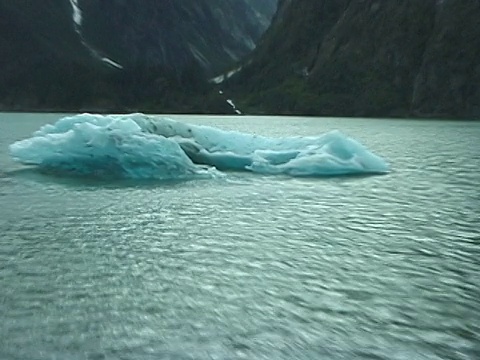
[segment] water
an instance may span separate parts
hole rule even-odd
[[[187,121],[271,136],[314,135],[336,128],[361,141],[376,153],[389,160],[393,171],[386,176],[308,179],[229,173],[227,178],[184,182],[112,182],[60,178],[43,175],[14,164],[7,155],[7,145],[28,136],[43,123],[56,121],[61,115],[1,114],[0,127],[0,359],[96,359],[479,359],[480,350],[480,231],[478,226],[480,203],[480,123],[354,119],[182,117]]]

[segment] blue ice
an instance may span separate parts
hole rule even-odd
[[[83,114],[64,118],[52,125],[45,125],[29,138],[10,145],[10,152],[13,159],[27,165],[34,165],[45,170],[78,175],[138,179],[184,179],[220,176],[222,170],[247,171],[264,174],[283,174],[293,176],[324,176],[358,174],[380,174],[389,172],[388,164],[380,157],[374,154],[358,142],[336,130],[319,136],[274,138],[223,130],[211,127],[187,124],[167,118],[149,116],[141,114],[119,115],[101,115]]]

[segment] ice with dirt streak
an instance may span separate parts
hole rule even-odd
[[[320,177],[359,174],[383,174],[390,170],[385,160],[370,151],[360,143],[338,131],[332,131],[319,136],[274,138],[185,123],[168,118],[149,116],[143,114],[109,115],[82,114],[63,118],[54,124],[43,126],[29,138],[10,145],[10,154],[15,160],[27,165],[34,165],[44,170],[77,175],[116,178],[143,179],[189,179],[221,176],[220,171],[248,171],[261,174]]]

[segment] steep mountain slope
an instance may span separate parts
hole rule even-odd
[[[373,116],[461,117],[465,118],[480,117],[480,30],[478,23],[480,4],[477,0],[403,0],[305,0],[299,1],[283,0],[271,27],[242,72],[231,80],[230,85],[242,100],[243,106],[254,111],[268,112],[331,115]]]
[[[276,7],[276,0],[185,0],[178,1],[124,0],[0,0],[0,109],[15,110],[64,110],[97,109],[124,111],[146,108],[186,111],[197,105],[191,95],[205,86],[207,77],[228,67],[251,51],[268,25]]]
[[[48,103],[53,99],[49,99],[51,92],[49,88],[65,88],[57,90],[55,100],[61,108],[64,102],[63,94],[68,93],[67,89],[77,93],[77,74],[85,73],[89,67],[101,69],[92,59],[90,54],[80,41],[72,25],[71,18],[72,9],[69,1],[53,0],[46,0],[39,2],[24,0],[13,1],[3,0],[0,3],[0,109],[19,109],[31,107],[35,102]]]
[[[276,2],[271,0],[264,1],[262,6],[258,7],[260,1],[232,0],[193,0],[171,1],[146,0],[140,1],[105,0],[101,1],[84,0],[80,2],[83,16],[82,30],[86,41],[126,66],[155,66],[172,67],[179,70],[194,63],[202,66],[208,73],[212,74],[240,59],[254,48],[256,43],[269,24]]]

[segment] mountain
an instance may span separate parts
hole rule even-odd
[[[42,110],[124,112],[133,111],[219,113],[233,113],[228,99],[234,99],[239,108],[250,113],[297,114],[305,115],[446,118],[480,118],[480,0],[246,0],[0,0],[0,110]],[[206,80],[215,77],[221,85],[214,85]],[[230,75],[217,77],[224,72]]]
[[[476,0],[309,0],[280,0],[278,11],[270,28],[241,71],[221,86],[236,94],[238,104],[251,112],[343,116],[466,118],[480,118],[480,28],[477,23],[480,16],[480,2]]]
[[[210,75],[227,67],[253,50],[257,41],[266,29],[275,10],[275,0],[192,0],[170,1],[147,0],[135,1],[113,0],[84,0],[80,2],[83,17],[82,32],[85,41],[93,47],[127,67],[169,67],[180,72],[191,64],[199,64]]]
[[[202,111],[203,101],[194,99],[193,93],[202,92],[207,85],[207,78],[231,66],[253,50],[256,43],[268,26],[276,8],[277,0],[101,0],[0,0],[0,110],[67,110],[98,109],[122,111],[150,108],[160,111]]]

